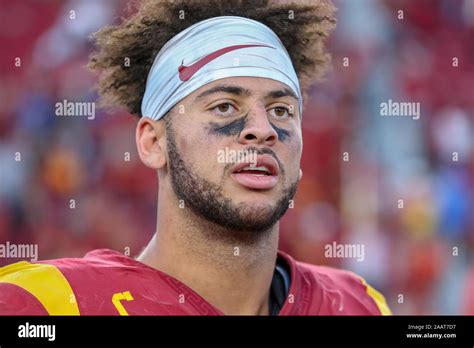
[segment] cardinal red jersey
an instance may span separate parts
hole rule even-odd
[[[30,263],[24,261],[0,268],[0,315],[222,315],[223,313],[186,285],[173,277],[118,252],[105,249],[91,251],[83,258],[67,258]],[[279,258],[287,263],[291,279],[286,299],[278,315],[370,315],[391,314],[382,295],[367,284],[361,277],[349,272],[327,267],[311,265],[295,261],[285,253],[279,252]]]

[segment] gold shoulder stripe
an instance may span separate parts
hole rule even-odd
[[[366,286],[366,291],[369,296],[373,299],[382,315],[392,315],[392,313],[386,302],[386,301],[383,295],[367,283],[364,278],[363,278],[359,276],[359,278],[364,286]]]
[[[0,268],[0,282],[9,283],[19,286],[30,293],[38,299],[50,315],[80,315],[75,296],[71,287],[67,280],[56,266],[45,264],[32,264],[25,261],[16,263]]]

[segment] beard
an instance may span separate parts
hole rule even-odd
[[[167,127],[167,144],[169,163],[168,167],[173,190],[177,197],[184,202],[186,208],[190,209],[197,216],[222,228],[210,228],[208,232],[219,231],[220,237],[227,239],[251,242],[256,240],[272,228],[286,212],[289,207],[290,201],[296,193],[298,180],[283,189],[280,197],[274,206],[268,205],[258,207],[244,202],[236,204],[231,199],[224,196],[222,192],[222,185],[215,184],[199,176],[190,165],[186,163],[177,148],[174,132],[171,127]]]

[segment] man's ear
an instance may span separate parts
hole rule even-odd
[[[303,172],[301,168],[300,167],[299,174],[299,179],[300,181],[303,175]]]
[[[147,117],[141,117],[137,124],[136,131],[136,141],[138,153],[141,160],[145,165],[153,169],[160,169],[166,166],[167,162],[166,155],[166,142],[165,121],[155,121]]]

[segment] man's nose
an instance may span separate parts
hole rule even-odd
[[[278,139],[278,134],[272,126],[268,118],[267,112],[264,106],[260,106],[256,105],[248,114],[244,128],[240,134],[239,138],[239,142],[243,144],[261,144],[269,146],[273,146]]]

